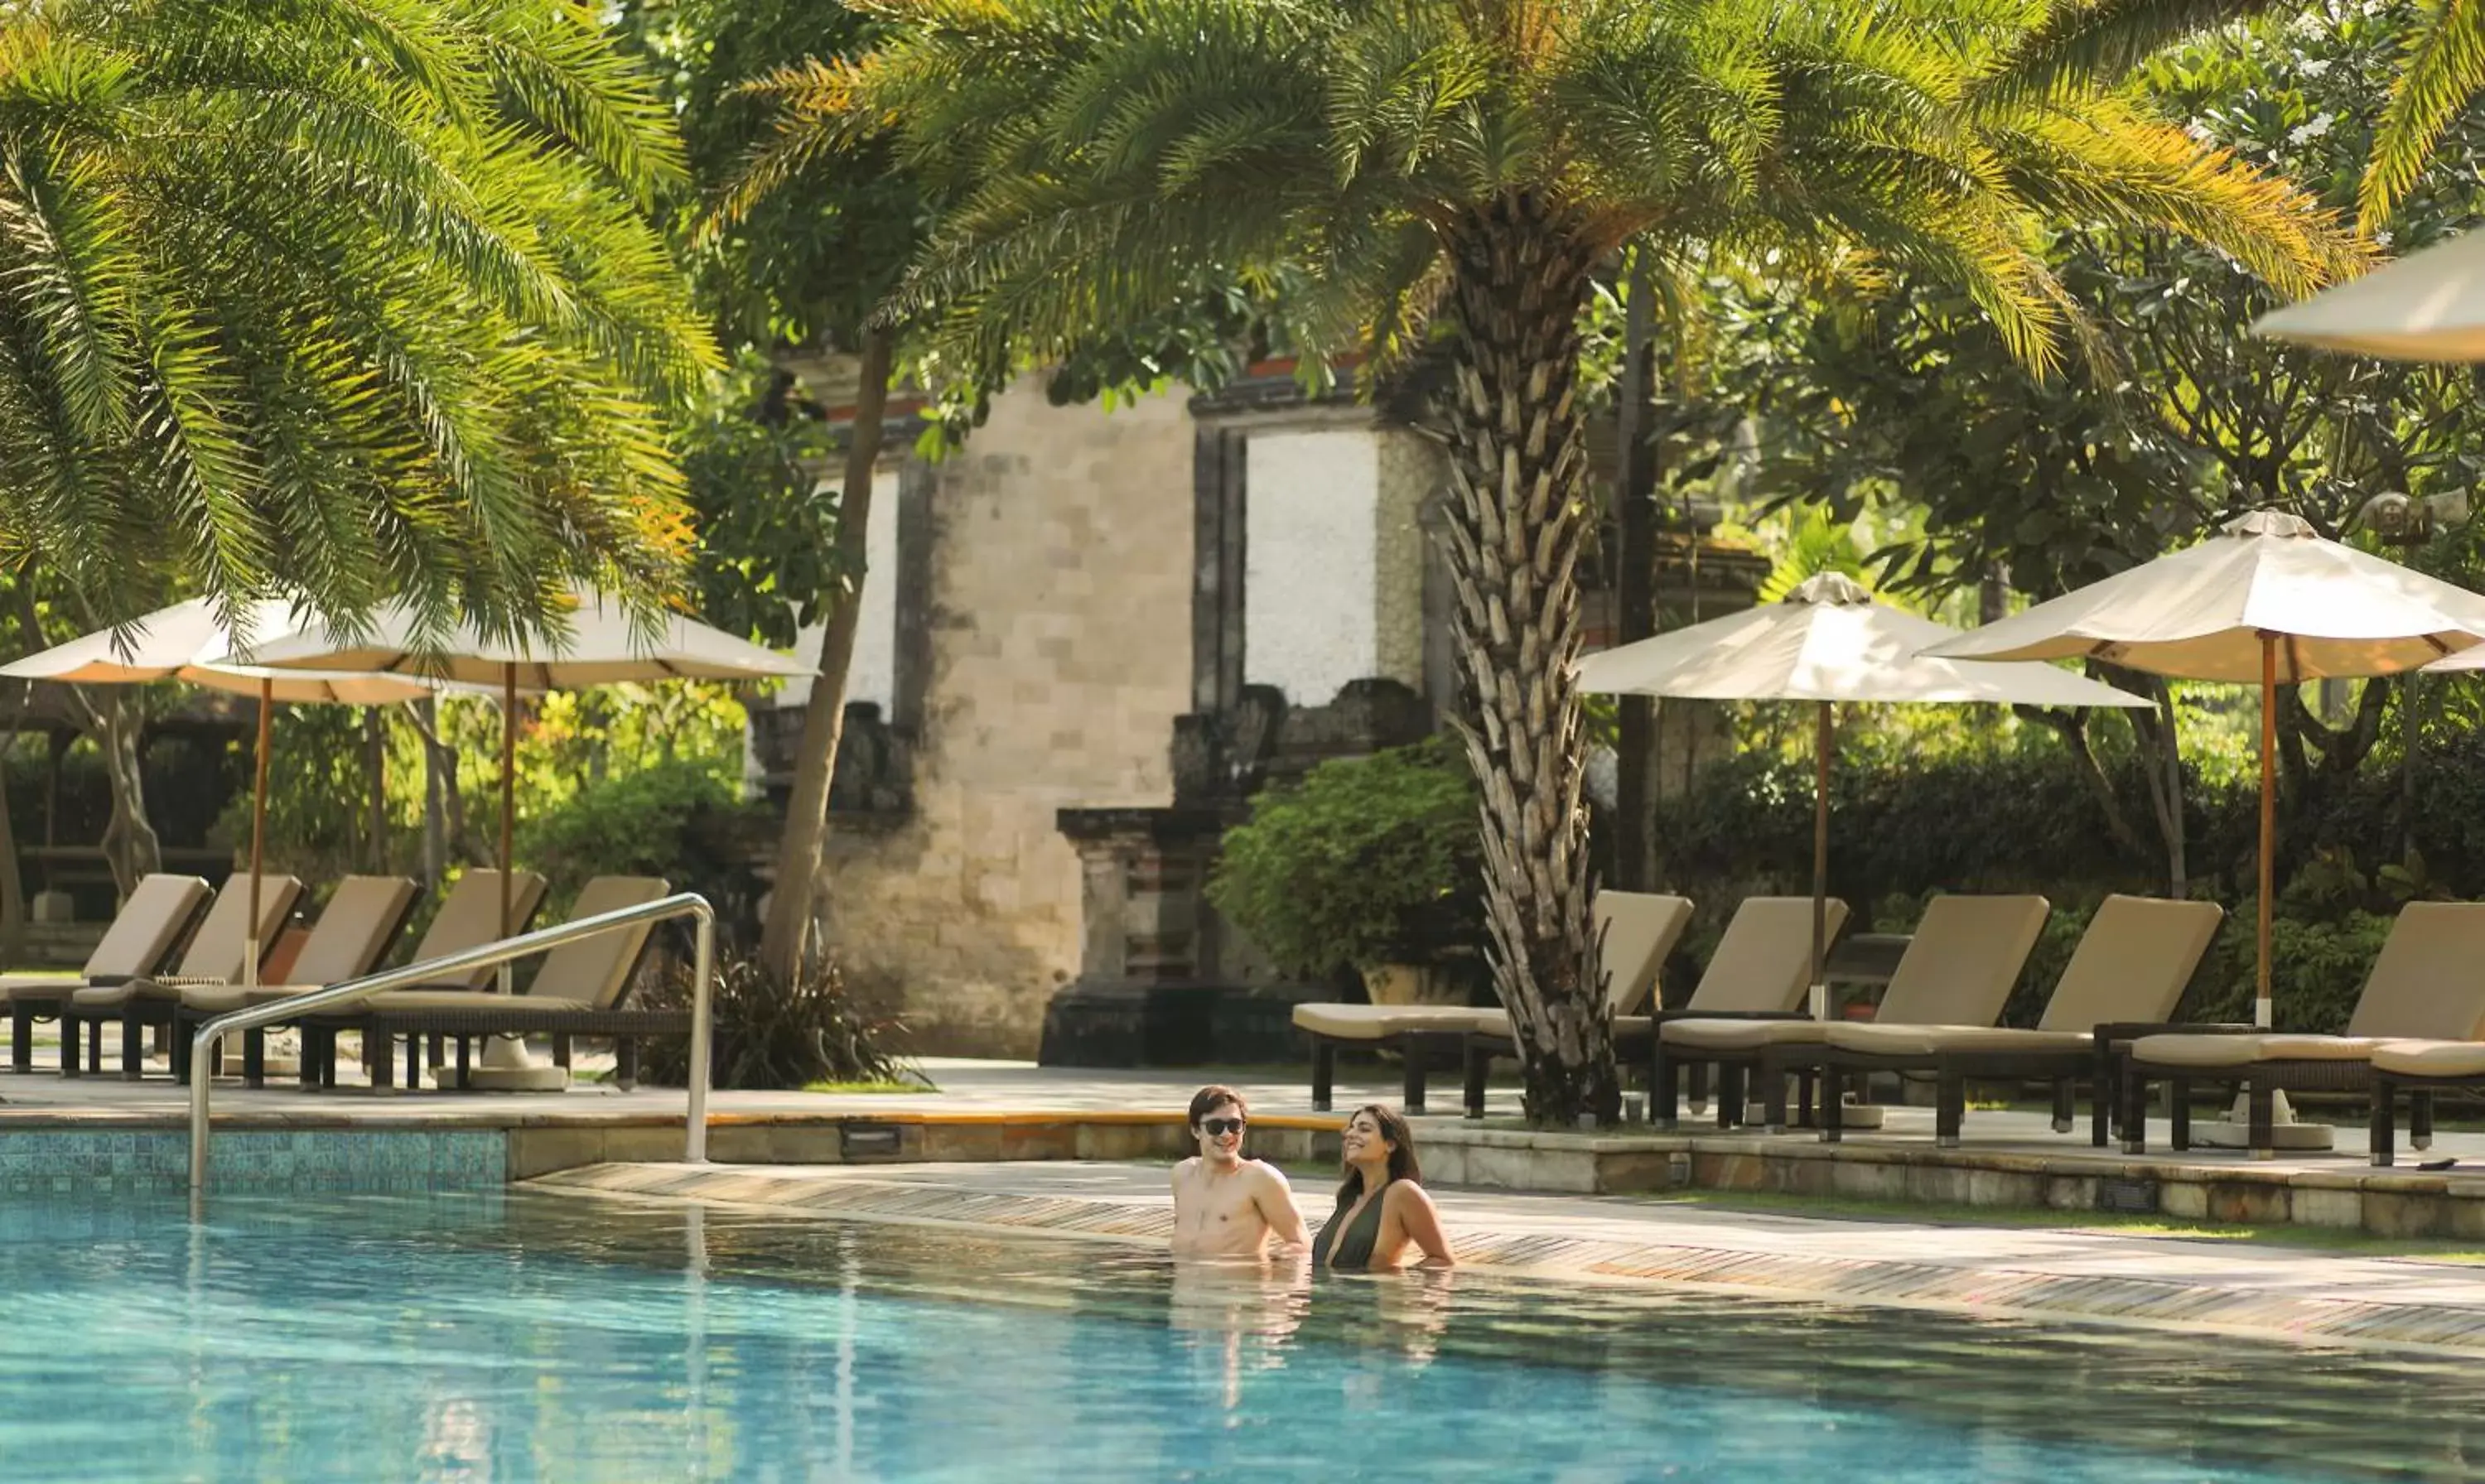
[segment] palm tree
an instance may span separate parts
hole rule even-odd
[[[1578,564],[1590,511],[1576,385],[1583,310],[1594,277],[1626,242],[1683,271],[1725,260],[1913,272],[1958,284],[2031,365],[2047,366],[2082,326],[2041,254],[2050,227],[2096,222],[2162,227],[2215,244],[2282,285],[2309,287],[2350,254],[2309,200],[2152,117],[2116,86],[2128,65],[2087,66],[2096,10],[1908,0],[871,0],[890,35],[857,66],[814,66],[778,77],[790,159],[883,133],[945,205],[894,312],[931,315],[964,364],[986,364],[1012,348],[1048,357],[1098,328],[1142,319],[1212,270],[1309,284],[1289,302],[1299,342],[1401,360],[1426,348],[1450,373],[1435,427],[1448,452],[1457,644],[1470,695],[1464,745],[1482,788],[1488,921],[1498,990],[1518,1030],[1529,1115],[1543,1121],[1618,1118],[1619,1092],[1591,922],[1575,653]]]
[[[493,628],[559,627],[552,593],[586,579],[647,604],[674,588],[687,536],[666,418],[718,359],[647,213],[684,175],[669,119],[636,67],[606,41],[589,11],[561,0],[297,0],[251,7],[214,0],[16,0],[0,22],[0,530],[112,617],[129,616],[119,598],[167,580],[230,601],[287,589],[345,616],[402,592],[445,618],[460,607]]]

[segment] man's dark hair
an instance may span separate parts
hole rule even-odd
[[[1201,1089],[1190,1100],[1188,1118],[1189,1125],[1194,1128],[1214,1110],[1224,1103],[1232,1103],[1248,1119],[1247,1103],[1242,1094],[1234,1089],[1221,1085],[1210,1085]]]

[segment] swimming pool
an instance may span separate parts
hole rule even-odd
[[[2232,1482],[2470,1477],[2485,1456],[2485,1387],[2463,1361],[1773,1302],[1638,1287],[1490,1281],[1473,1272],[1274,1283],[1232,1272],[1188,1270],[1122,1245],[795,1220],[534,1195],[223,1199],[196,1228],[177,1204],[68,1198],[0,1206],[0,1468],[3,1480],[651,1481],[1414,1479]]]

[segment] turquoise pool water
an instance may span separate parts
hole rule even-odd
[[[223,1200],[200,1228],[173,1204],[12,1200],[0,1215],[0,1480],[492,1481],[1141,1480],[1871,1480],[2149,1484],[2472,1477],[2485,1463],[2485,1384],[2466,1362],[1598,1286],[1493,1282],[1471,1273],[1270,1282],[1255,1275],[1191,1270],[1122,1246],[723,1215],[601,1201],[496,1195]]]

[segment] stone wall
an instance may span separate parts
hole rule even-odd
[[[1174,718],[1190,706],[1193,426],[1181,394],[1160,394],[1115,411],[1050,405],[1033,381],[1003,394],[962,452],[927,471],[917,569],[925,589],[915,609],[924,627],[912,813],[879,827],[832,829],[822,891],[831,937],[855,987],[904,1015],[918,1053],[1033,1057],[1047,999],[1078,971],[1080,948],[1080,862],[1055,823],[1063,806],[1162,805],[1172,798],[1166,748]]]

